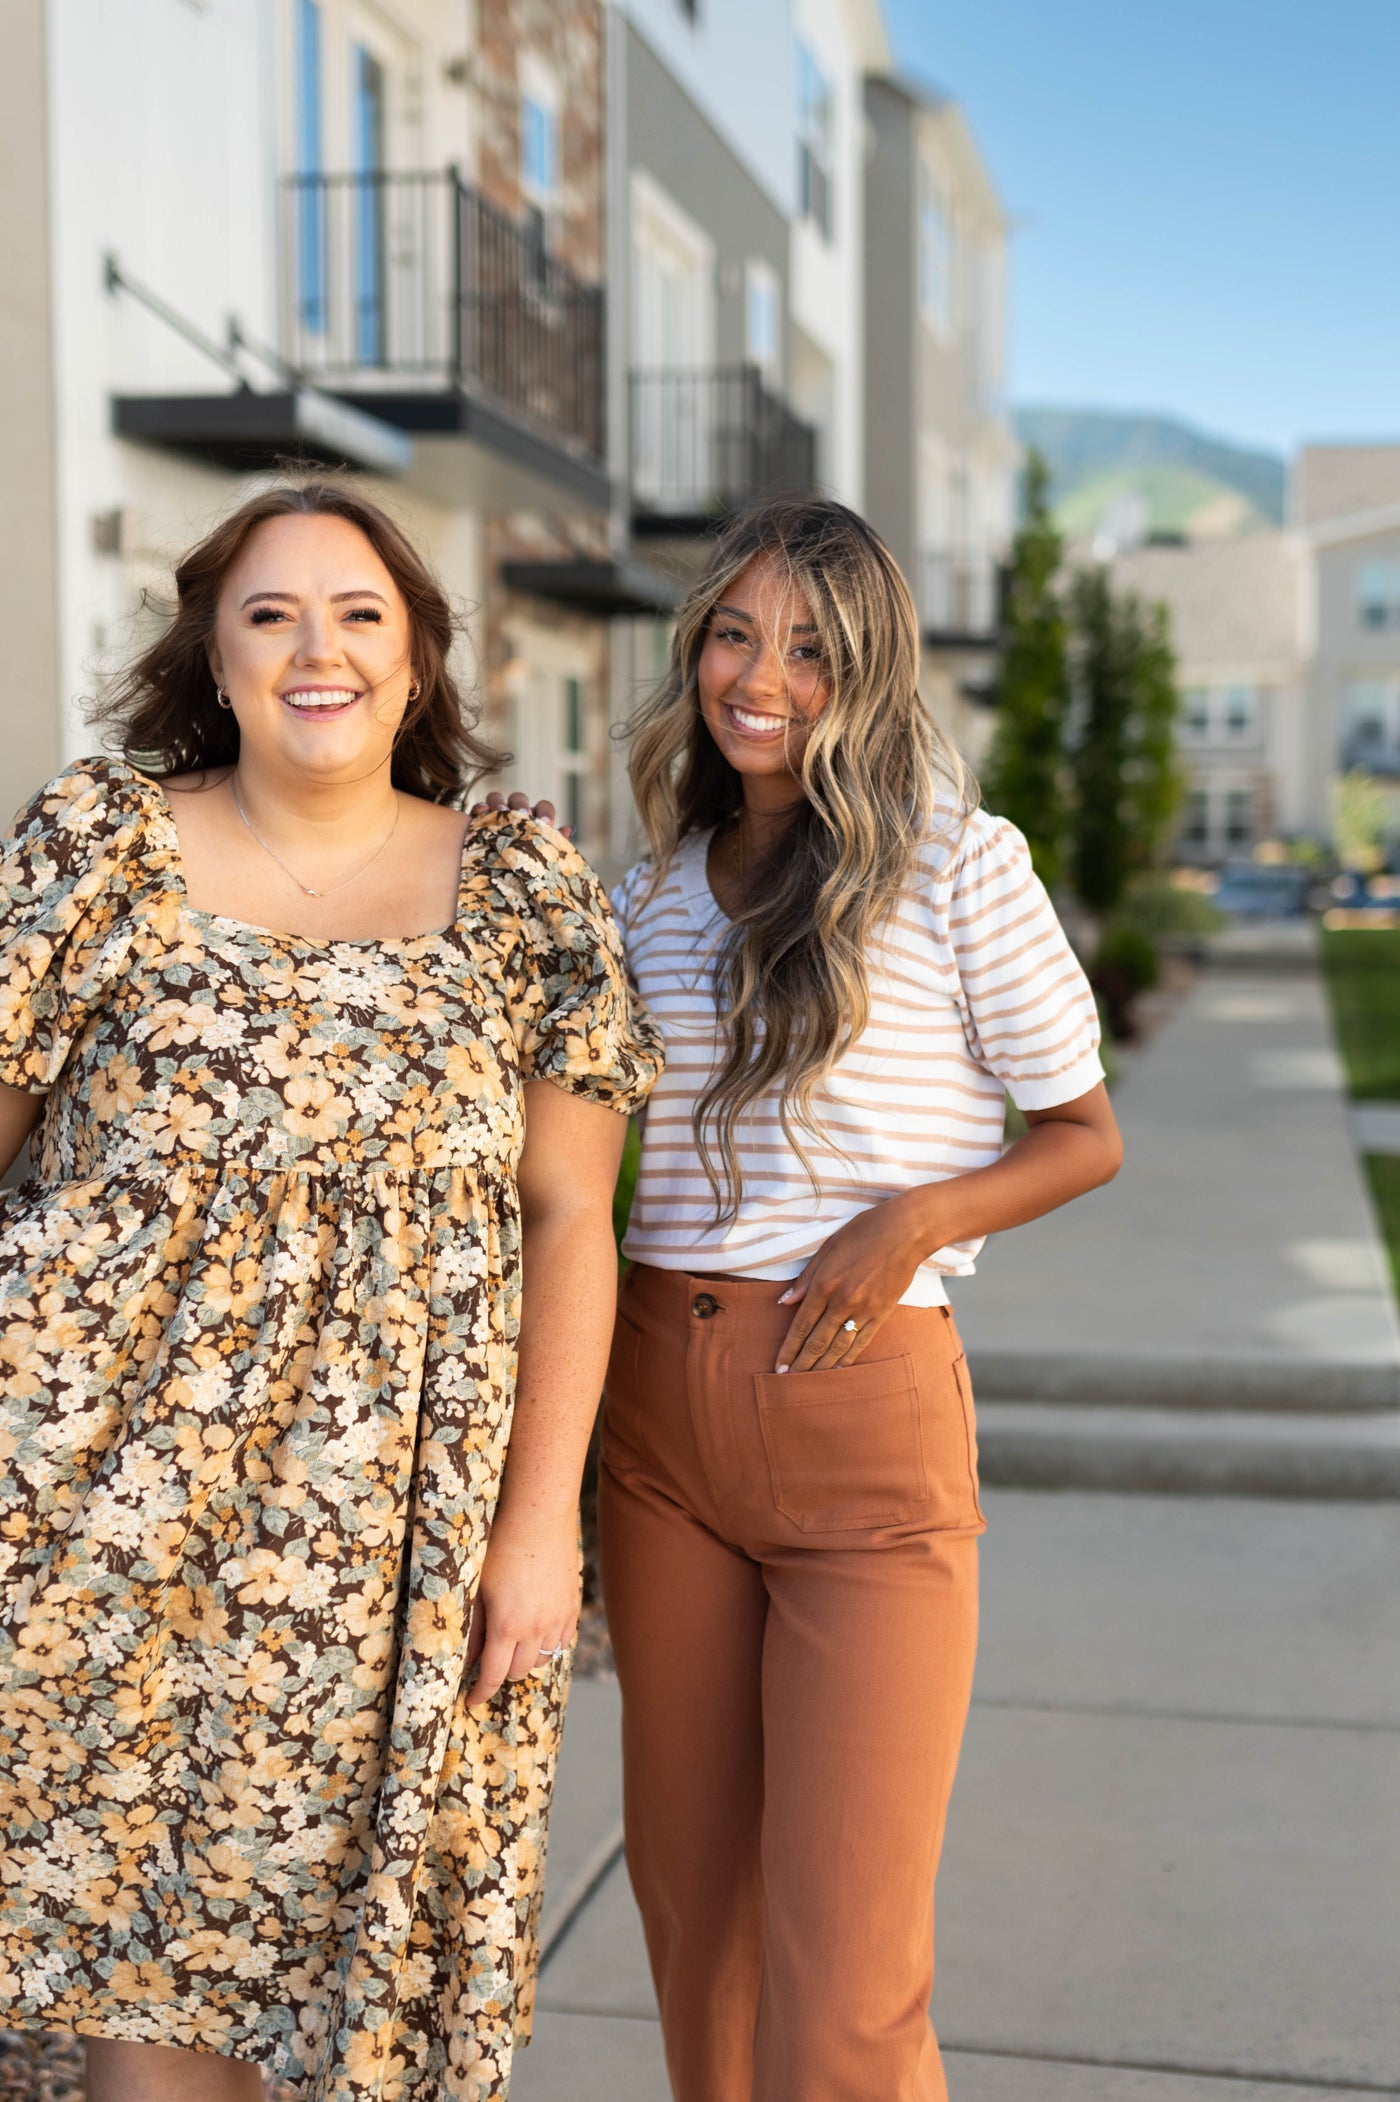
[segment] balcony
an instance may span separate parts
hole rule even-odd
[[[284,356],[289,367],[324,391],[416,435],[468,435],[603,506],[608,500],[604,414],[604,298],[600,287],[586,284],[548,252],[540,228],[514,223],[449,171],[297,175],[284,182]]]
[[[639,371],[631,375],[631,482],[633,531],[639,536],[682,537],[706,532],[759,496],[810,490],[816,481],[816,432],[764,386],[757,367]]]
[[[983,649],[996,645],[1000,633],[1002,584],[1000,568],[990,556],[958,556],[945,549],[922,550],[919,560],[919,612],[925,643],[932,647],[961,647]]]

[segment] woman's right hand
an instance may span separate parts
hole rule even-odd
[[[556,818],[555,807],[551,801],[542,799],[532,804],[522,791],[513,792],[507,800],[499,791],[492,791],[485,800],[471,805],[469,815],[473,818],[508,808],[523,811],[527,810],[537,819],[554,827]],[[566,839],[572,839],[573,826],[565,825],[557,828]]]

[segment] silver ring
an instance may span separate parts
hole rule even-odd
[[[548,1649],[541,1648],[537,1653],[538,1657],[554,1661],[567,1654],[567,1645],[563,1645]]]
[[[844,1331],[848,1333],[855,1333],[858,1328],[858,1323],[853,1319],[847,1319],[843,1324]]]

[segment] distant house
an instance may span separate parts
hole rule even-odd
[[[1126,550],[1111,560],[1118,583],[1170,608],[1182,698],[1180,749],[1190,779],[1178,845],[1183,858],[1214,864],[1246,854],[1267,838],[1331,836],[1333,784],[1339,774],[1356,767],[1393,786],[1393,830],[1400,836],[1400,444],[1306,445],[1291,465],[1286,529]]]
[[[1182,701],[1178,744],[1188,783],[1177,844],[1183,859],[1212,864],[1246,856],[1263,839],[1326,829],[1310,771],[1307,720],[1306,552],[1300,539],[1289,532],[1263,531],[1235,539],[1144,546],[1119,554],[1111,564],[1115,582],[1148,602],[1164,602],[1170,611]]]
[[[1334,769],[1360,768],[1394,785],[1396,830],[1400,830],[1400,444],[1307,446],[1297,457],[1290,494],[1290,520],[1309,554],[1315,632],[1308,682],[1309,772],[1319,782]]]

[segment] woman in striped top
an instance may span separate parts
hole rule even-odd
[[[752,511],[724,534],[679,615],[668,675],[635,722],[631,776],[652,849],[615,896],[632,973],[664,1032],[668,1066],[649,1103],[605,1409],[601,1503],[605,1592],[623,1695],[628,1862],[646,1930],[676,2102],[936,2102],[947,2090],[927,2009],[933,1977],[933,1879],[973,1673],[979,1510],[970,1389],[942,1280],[970,1273],[985,1235],[1034,1218],[1113,1176],[1122,1151],[1104,1089],[1094,1002],[1016,830],[986,813],[920,701],[918,617],[893,557],[861,518],[831,501],[783,500]],[[1027,1135],[1001,1152],[1005,1092],[1026,1115]]]

